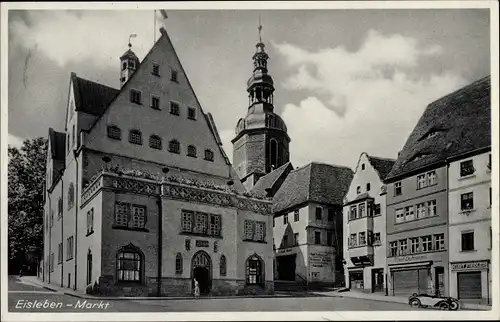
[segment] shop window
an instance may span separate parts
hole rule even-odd
[[[142,282],[143,266],[143,254],[139,249],[131,244],[127,246],[122,248],[117,254],[117,276],[119,282]]]

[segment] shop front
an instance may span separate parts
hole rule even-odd
[[[363,269],[349,269],[349,288],[352,290],[363,290],[364,288],[364,274]]]
[[[490,304],[491,293],[489,261],[487,260],[480,261],[456,262],[450,263],[451,277],[451,296],[455,297],[460,300],[467,302],[472,302],[486,304]]]
[[[424,293],[445,296],[446,292],[446,284],[445,267],[440,254],[430,254],[424,254],[403,256],[391,257],[387,259],[389,272],[389,279],[388,283],[389,289],[389,295],[396,296],[409,296],[415,293],[420,294]]]

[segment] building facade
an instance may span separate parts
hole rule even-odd
[[[450,272],[450,295],[462,301],[478,302],[484,304],[491,304],[491,277],[492,273],[491,260],[492,239],[491,218],[492,193],[491,182],[491,154],[490,147],[458,157],[450,162],[448,171],[449,185],[449,231],[450,245],[449,250]]]
[[[345,268],[345,276],[346,286],[352,290],[360,290],[368,292],[386,292],[386,286],[386,196],[387,192],[383,180],[392,168],[395,160],[381,158],[370,156],[363,152],[360,157],[348,191],[344,199],[343,218],[343,237]]]
[[[456,206],[456,196],[458,187],[469,184],[462,180],[456,184],[456,166],[449,162],[460,156],[489,147],[491,142],[490,93],[490,77],[488,76],[439,99],[429,104],[399,154],[396,163],[386,179],[387,190],[387,263],[389,276],[388,283],[390,295],[408,295],[414,293],[426,293],[450,296],[451,270],[456,271],[461,268],[460,264],[451,265],[450,256],[457,260],[457,255],[452,255],[457,244],[456,230],[452,230],[450,224],[451,220],[457,221]],[[460,257],[463,262],[467,257],[474,259],[473,251],[466,254],[461,252]],[[463,198],[470,202],[471,193],[465,191]],[[464,240],[470,243],[471,234],[466,234]],[[482,236],[487,236],[489,230],[485,228]],[[465,281],[472,283],[473,277]]]
[[[243,187],[224,152],[212,116],[203,112],[165,29],[161,28],[161,36],[141,63],[130,47],[120,58],[120,90],[83,79],[73,74],[70,79],[65,132],[50,131],[44,228],[44,278],[47,282],[89,293],[121,295],[148,295],[163,296],[192,294],[194,278],[198,281],[202,294],[272,293],[273,289],[272,211],[271,201],[263,197],[252,197]]]

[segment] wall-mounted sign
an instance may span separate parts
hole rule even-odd
[[[479,261],[475,262],[457,263],[452,263],[451,265],[451,269],[454,270],[477,270],[488,269],[488,262],[486,261]]]
[[[279,254],[289,253],[292,252],[292,248],[281,248],[283,249],[278,249],[277,252]]]
[[[209,247],[209,241],[205,240],[196,240],[196,247]]]
[[[332,263],[332,255],[331,253],[315,252],[311,252],[309,258],[309,262],[312,267],[324,267]]]
[[[397,262],[409,262],[418,261],[427,260],[427,256],[425,255],[410,255],[406,256],[396,257],[395,260]]]

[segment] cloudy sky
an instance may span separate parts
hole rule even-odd
[[[443,9],[439,10],[226,10],[168,11],[169,18],[162,22],[158,14],[157,29],[163,23],[170,36],[204,110],[212,113],[224,142],[225,149],[232,160],[232,140],[236,122],[246,114],[248,101],[245,85],[252,72],[252,58],[258,38],[257,27],[260,14],[263,26],[262,36],[270,56],[269,69],[276,85],[275,110],[285,119],[291,139],[291,159],[294,166],[300,166],[312,160],[354,167],[360,153],[364,151],[377,156],[395,158],[428,103],[490,73],[490,55],[489,12],[484,9]],[[76,72],[79,76],[119,88],[119,56],[127,49],[128,35],[135,32],[138,36],[133,41],[133,50],[142,59],[154,42],[154,11],[31,11],[9,11],[9,49],[8,128],[10,144],[18,144],[23,139],[47,135],[49,126],[63,131],[70,72]]]

